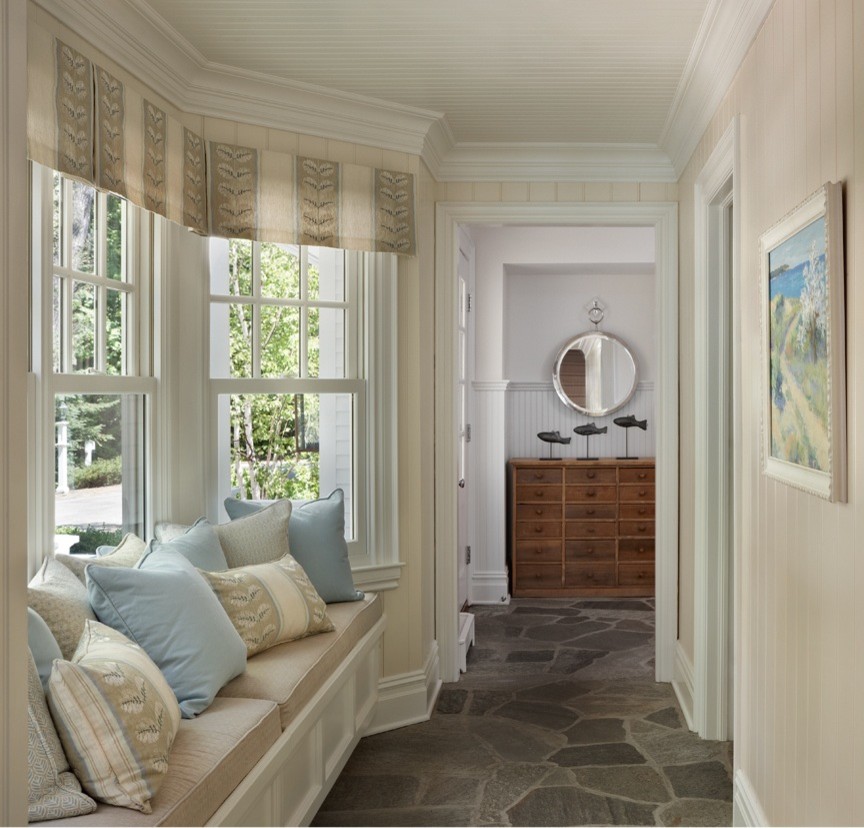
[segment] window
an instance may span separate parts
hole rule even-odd
[[[37,543],[40,549],[91,553],[99,545],[116,543],[126,531],[144,536],[147,522],[147,424],[154,384],[151,374],[149,339],[151,329],[149,259],[150,217],[123,199],[34,164],[32,196],[32,303],[33,337],[32,361],[37,407],[33,452],[37,460],[34,474]]]
[[[371,447],[374,428],[367,427],[372,396],[382,404],[376,408],[376,427],[395,426],[394,394],[395,268],[392,258],[332,249],[212,238],[210,242],[210,368],[215,422],[219,506],[225,498],[310,500],[325,496],[338,487],[345,492],[346,534],[354,568],[379,566],[385,557],[382,538],[384,521],[370,517],[372,504],[393,481],[389,470],[381,470],[380,455],[395,453],[393,430],[387,435],[388,448]],[[374,307],[386,302],[386,324],[373,325]]]

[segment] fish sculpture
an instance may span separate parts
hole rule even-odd
[[[559,431],[544,431],[538,433],[537,437],[541,440],[548,443],[570,444],[572,438],[568,437],[562,437]]]
[[[597,424],[593,422],[591,423],[575,427],[574,432],[586,438],[586,456],[579,459],[590,460],[596,460],[600,458],[589,456],[589,438],[594,435],[606,433],[608,429],[607,425],[601,428],[595,425]]]
[[[643,430],[647,430],[647,419],[641,420],[637,420],[634,414],[629,415],[616,418],[612,421],[617,425],[625,429],[625,455],[616,459],[639,459],[629,457],[629,429],[633,427],[639,428]]]

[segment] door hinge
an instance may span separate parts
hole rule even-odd
[[[466,442],[471,442],[472,438],[472,428],[471,424],[466,424],[465,437]]]
[[[466,565],[469,565],[471,562],[471,546],[469,545],[470,546],[466,546]]]
[[[472,309],[472,294],[468,292],[467,297],[467,312],[471,313]]]

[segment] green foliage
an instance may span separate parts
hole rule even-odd
[[[96,445],[96,457],[103,460],[119,457],[121,446],[121,395],[83,395],[74,395],[58,396],[55,401],[55,422],[62,420],[61,404],[65,402],[66,408],[65,418],[68,422],[69,467],[83,467],[85,454],[84,446],[87,440],[93,440]]]
[[[83,526],[64,525],[55,528],[55,535],[79,535],[79,540],[69,550],[71,554],[84,553],[94,553],[98,546],[109,545],[117,546],[124,535],[122,528],[109,528],[104,525],[98,526],[89,525]]]
[[[93,488],[114,485],[122,483],[122,464],[120,455],[109,459],[96,459],[88,466],[73,467],[72,472],[72,484],[75,489]]]

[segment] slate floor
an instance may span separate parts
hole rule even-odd
[[[654,683],[654,601],[637,599],[516,599],[508,607],[475,607],[477,645],[469,652],[469,671],[456,683],[443,685],[434,717],[428,722],[362,739],[316,818],[314,825],[376,826],[499,825],[731,825],[731,743],[703,741],[688,731],[670,685]]]

